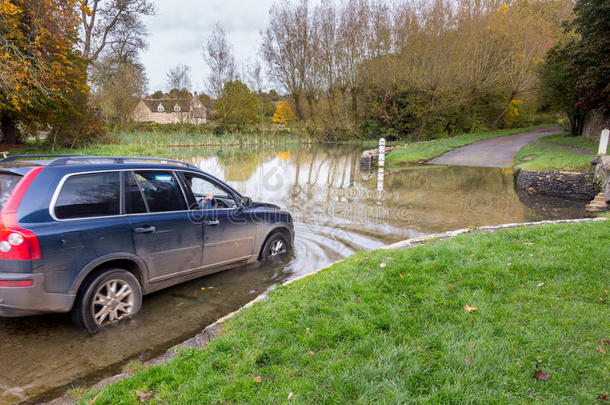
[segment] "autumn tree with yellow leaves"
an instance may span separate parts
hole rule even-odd
[[[275,124],[285,124],[296,121],[296,117],[287,101],[281,101],[277,104],[275,112],[272,118],[272,122]]]

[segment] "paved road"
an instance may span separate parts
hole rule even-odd
[[[519,151],[521,147],[536,140],[541,137],[561,132],[561,127],[549,127],[521,133],[499,137],[482,141],[456,149],[445,154],[428,162],[430,164],[460,166],[512,168],[514,155]]]

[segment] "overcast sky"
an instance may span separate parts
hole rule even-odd
[[[165,73],[180,62],[192,68],[192,80],[196,90],[205,90],[208,71],[202,56],[202,48],[217,21],[222,24],[233,47],[237,62],[256,56],[260,40],[259,31],[263,30],[266,24],[269,9],[275,0],[155,0],[158,15],[144,18],[149,34],[149,49],[142,53],[142,61],[145,67],[149,81],[149,93],[159,89],[166,90]]]

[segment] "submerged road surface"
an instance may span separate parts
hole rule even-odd
[[[513,160],[514,156],[523,146],[536,140],[541,137],[554,134],[561,132],[561,127],[549,127],[526,132],[489,139],[456,149],[445,154],[428,162],[428,164],[458,166],[512,168]]]

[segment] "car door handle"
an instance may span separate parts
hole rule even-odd
[[[207,225],[214,226],[219,225],[220,221],[218,220],[207,220],[206,222],[205,220],[205,225]]]
[[[152,226],[146,226],[144,227],[139,227],[134,229],[133,231],[136,233],[152,233],[156,231],[156,227]]]

